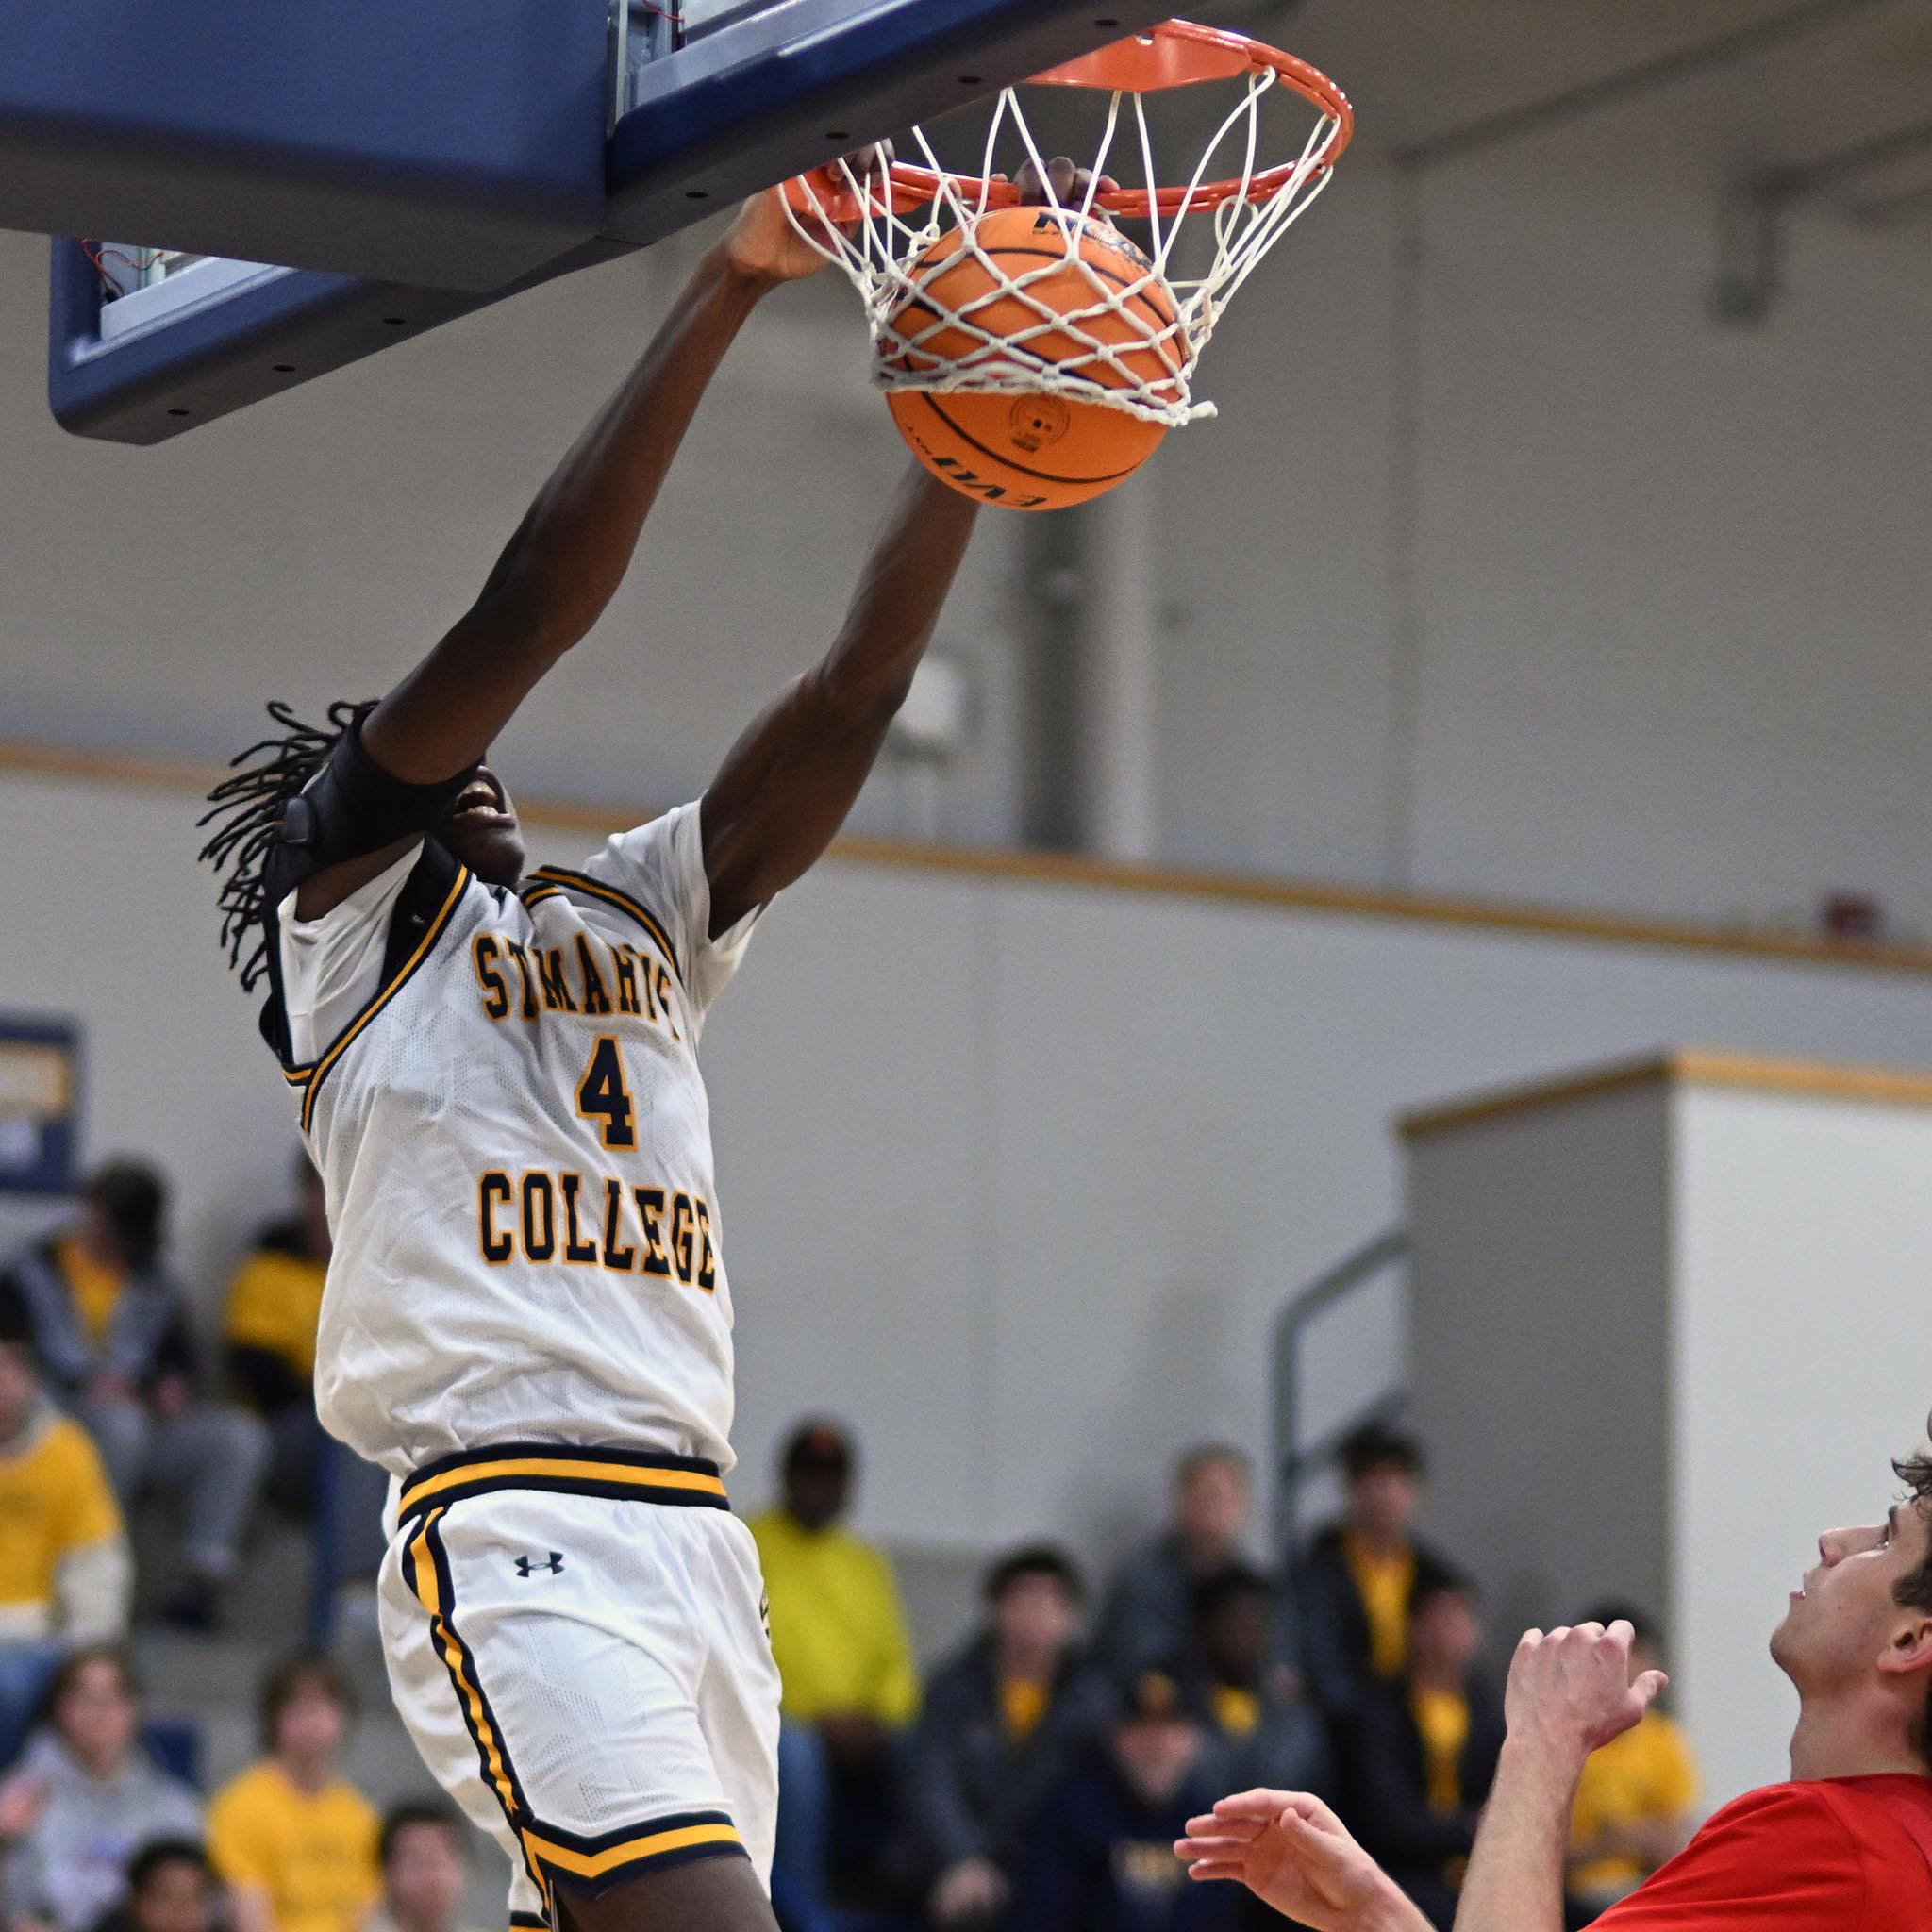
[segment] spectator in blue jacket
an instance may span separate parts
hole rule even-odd
[[[1405,1674],[1364,1692],[1338,1730],[1342,1770],[1340,1813],[1362,1844],[1441,1932],[1449,1932],[1481,1811],[1497,1772],[1506,1730],[1502,1693],[1481,1666],[1482,1626],[1476,1592],[1470,1580],[1449,1573],[1419,1585],[1413,1594]]]
[[[1171,1511],[1167,1526],[1132,1553],[1116,1576],[1101,1616],[1094,1651],[1107,1669],[1123,1683],[1144,1670],[1174,1662],[1187,1655],[1192,1641],[1192,1593],[1199,1581],[1233,1564],[1251,1562],[1252,1472],[1248,1457],[1239,1450],[1224,1444],[1201,1444],[1183,1453],[1174,1465]],[[1284,1599],[1276,1650],[1280,1661],[1298,1662],[1290,1604]]]
[[[1174,1676],[1149,1670],[1131,1681],[1108,1733],[1087,1752],[1036,1816],[1019,1862],[1007,1932],[1229,1932],[1241,1908],[1238,1887],[1191,1884],[1172,1850],[1189,1817],[1212,1802],[1224,1779],[1201,1726],[1190,1719]]]
[[[1193,1593],[1194,1640],[1186,1687],[1191,1712],[1218,1744],[1229,1788],[1332,1791],[1333,1767],[1326,1721],[1304,1694],[1300,1676],[1277,1657],[1277,1590],[1269,1575],[1246,1564],[1233,1564],[1201,1580]]]
[[[1295,1578],[1303,1657],[1312,1696],[1338,1721],[1368,1693],[1401,1679],[1407,1670],[1409,1618],[1417,1595],[1456,1574],[1453,1566],[1415,1532],[1426,1477],[1423,1447],[1413,1437],[1378,1421],[1357,1429],[1341,1446],[1346,1489],[1346,1514],[1312,1539]]]
[[[978,1632],[930,1679],[911,1751],[908,1804],[924,1877],[927,1917],[936,1927],[960,1928],[994,1925],[1003,1918],[1011,1893],[1012,1862],[1023,1832],[1040,1805],[1109,1715],[1109,1702],[1099,1680],[1083,1669],[1079,1648],[1084,1594],[1081,1576],[1070,1557],[1053,1546],[1036,1545],[1014,1551],[993,1566],[985,1580],[985,1617]]]

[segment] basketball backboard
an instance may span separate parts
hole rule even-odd
[[[49,387],[56,418],[77,433],[134,443],[158,442],[551,278],[660,240],[757,190],[1134,32],[1166,12],[1147,0],[466,0],[460,34],[441,10],[343,0],[326,9],[261,8],[253,0],[193,0],[158,42],[143,0],[69,0],[58,32],[0,55],[0,225],[85,232],[54,243]]]

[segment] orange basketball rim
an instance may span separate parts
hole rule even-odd
[[[1002,407],[942,411],[975,454],[1017,469],[1051,424],[1074,424],[1058,453],[1070,461],[1091,447],[1103,467],[1045,476],[1027,469],[1044,507],[1063,490],[1116,480],[1132,450],[1149,448],[1118,416],[1165,431],[1215,414],[1191,390],[1200,355],[1241,286],[1329,183],[1353,134],[1354,115],[1344,92],[1307,62],[1236,32],[1172,20],[998,93],[973,166],[949,167],[924,128],[912,128],[907,159],[872,154],[861,170],[849,158],[793,179],[782,192],[796,232],[846,273],[863,298],[874,349],[874,375],[906,428],[900,396],[1003,399]],[[1046,154],[1028,122],[1024,97],[1035,88],[1082,95],[1095,127],[1080,192],[1062,202],[1050,185]],[[1164,167],[1156,155],[1165,96],[1214,89],[1226,107],[1191,168]],[[1021,201],[1016,178],[1026,166],[1047,185],[1037,228],[1024,247],[995,224]],[[1093,411],[1113,417],[1120,433],[1109,434]]]
[[[1032,77],[1026,85],[1074,88],[1138,98],[1206,83],[1238,81],[1268,72],[1311,105],[1335,130],[1318,165],[1325,176],[1354,138],[1354,111],[1345,92],[1322,72],[1303,59],[1237,32],[1175,19]],[[1274,195],[1294,173],[1293,162],[1259,172],[1187,185],[1148,185],[1095,194],[1092,205],[1120,219],[1146,218],[1151,212],[1172,218],[1187,210],[1212,210],[1236,198],[1260,202]],[[1007,175],[970,175],[897,161],[888,171],[895,212],[904,213],[931,203],[949,180],[964,201],[990,210],[1017,205],[1018,191]],[[847,225],[861,218],[860,194],[837,162],[785,185],[792,208]],[[867,184],[874,203],[879,190]]]

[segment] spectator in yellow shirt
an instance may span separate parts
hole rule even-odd
[[[1573,1923],[1586,1925],[1633,1890],[1686,1846],[1690,1837],[1698,1779],[1689,1745],[1676,1723],[1653,1705],[1637,1725],[1596,1752],[1586,1761],[1573,1814],[1566,1888]],[[1630,1654],[1631,1680],[1664,1666],[1656,1626],[1646,1613],[1633,1605],[1612,1603],[1595,1607],[1579,1622],[1628,1620],[1636,1633]]]
[[[314,1507],[316,1472],[322,1444],[312,1391],[317,1331],[331,1245],[323,1183],[305,1152],[298,1151],[295,1172],[297,1196],[294,1212],[263,1227],[230,1282],[223,1327],[227,1379],[234,1395],[268,1423],[272,1447],[265,1490],[271,1501],[291,1515],[307,1517]]]
[[[1407,1670],[1409,1626],[1414,1603],[1421,1595],[1457,1576],[1456,1567],[1417,1534],[1415,1524],[1424,1493],[1425,1463],[1423,1447],[1414,1438],[1381,1422],[1372,1422],[1353,1432],[1340,1448],[1347,1492],[1344,1516],[1314,1536],[1295,1574],[1304,1662],[1311,1694],[1334,1721],[1341,1721],[1363,1697],[1402,1679]]]
[[[781,1504],[750,1523],[763,1566],[774,1649],[781,1678],[780,1798],[774,1885],[782,1916],[803,1932],[823,1927],[834,1884],[855,1879],[873,1858],[833,1858],[834,1842],[883,1853],[897,1828],[894,1790],[900,1743],[919,1702],[916,1669],[894,1578],[886,1556],[839,1525],[851,1501],[855,1457],[850,1439],[837,1424],[816,1419],[795,1429],[781,1457]]]
[[[338,1774],[337,1764],[353,1721],[353,1703],[346,1684],[325,1658],[302,1655],[273,1674],[262,1696],[262,1730],[269,1756],[219,1791],[208,1809],[208,1845],[216,1871],[230,1890],[234,1932],[357,1932],[379,1891],[378,1817],[366,1798]]]
[[[58,1412],[42,1390],[26,1311],[12,1286],[0,1281],[0,1766],[12,1762],[59,1660],[71,1646],[119,1640],[126,1630],[133,1565],[122,1519],[97,1450],[80,1425]]]

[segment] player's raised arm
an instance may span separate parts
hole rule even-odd
[[[891,721],[903,703],[971,537],[976,507],[915,464],[903,483],[833,649],[820,664],[792,684],[736,743],[702,801],[702,835],[711,891],[711,931],[716,937],[801,876],[823,853],[843,822],[875,761]],[[1071,202],[1086,193],[1091,176],[1065,157],[1055,157],[1042,175],[1030,160],[1014,180],[1023,203]]]
[[[500,808],[506,803],[494,780],[471,771],[540,679],[599,619],[630,565],[641,530],[713,375],[755,304],[775,285],[811,274],[824,259],[792,230],[774,193],[748,202],[727,237],[705,255],[639,363],[558,464],[509,540],[470,610],[360,724],[358,791],[375,825],[355,856],[312,870],[300,886],[297,908],[302,919],[319,918],[409,849],[389,827],[428,824],[450,810],[460,780],[480,775]]]
[[[705,255],[640,362],[559,462],[499,557],[474,605],[425,658],[375,708],[363,726],[363,746],[390,774],[409,783],[441,783],[477,760],[546,671],[597,622],[628,569],[640,533],[712,375],[757,302],[775,285],[813,273],[823,261],[791,228],[774,194],[749,202],[728,236]]]
[[[972,533],[975,506],[914,466],[903,481],[837,640],[824,660],[794,681],[734,745],[702,801],[701,825],[711,892],[711,932],[718,936],[797,878],[820,857],[841,824],[872,769],[892,718],[903,703]]]

